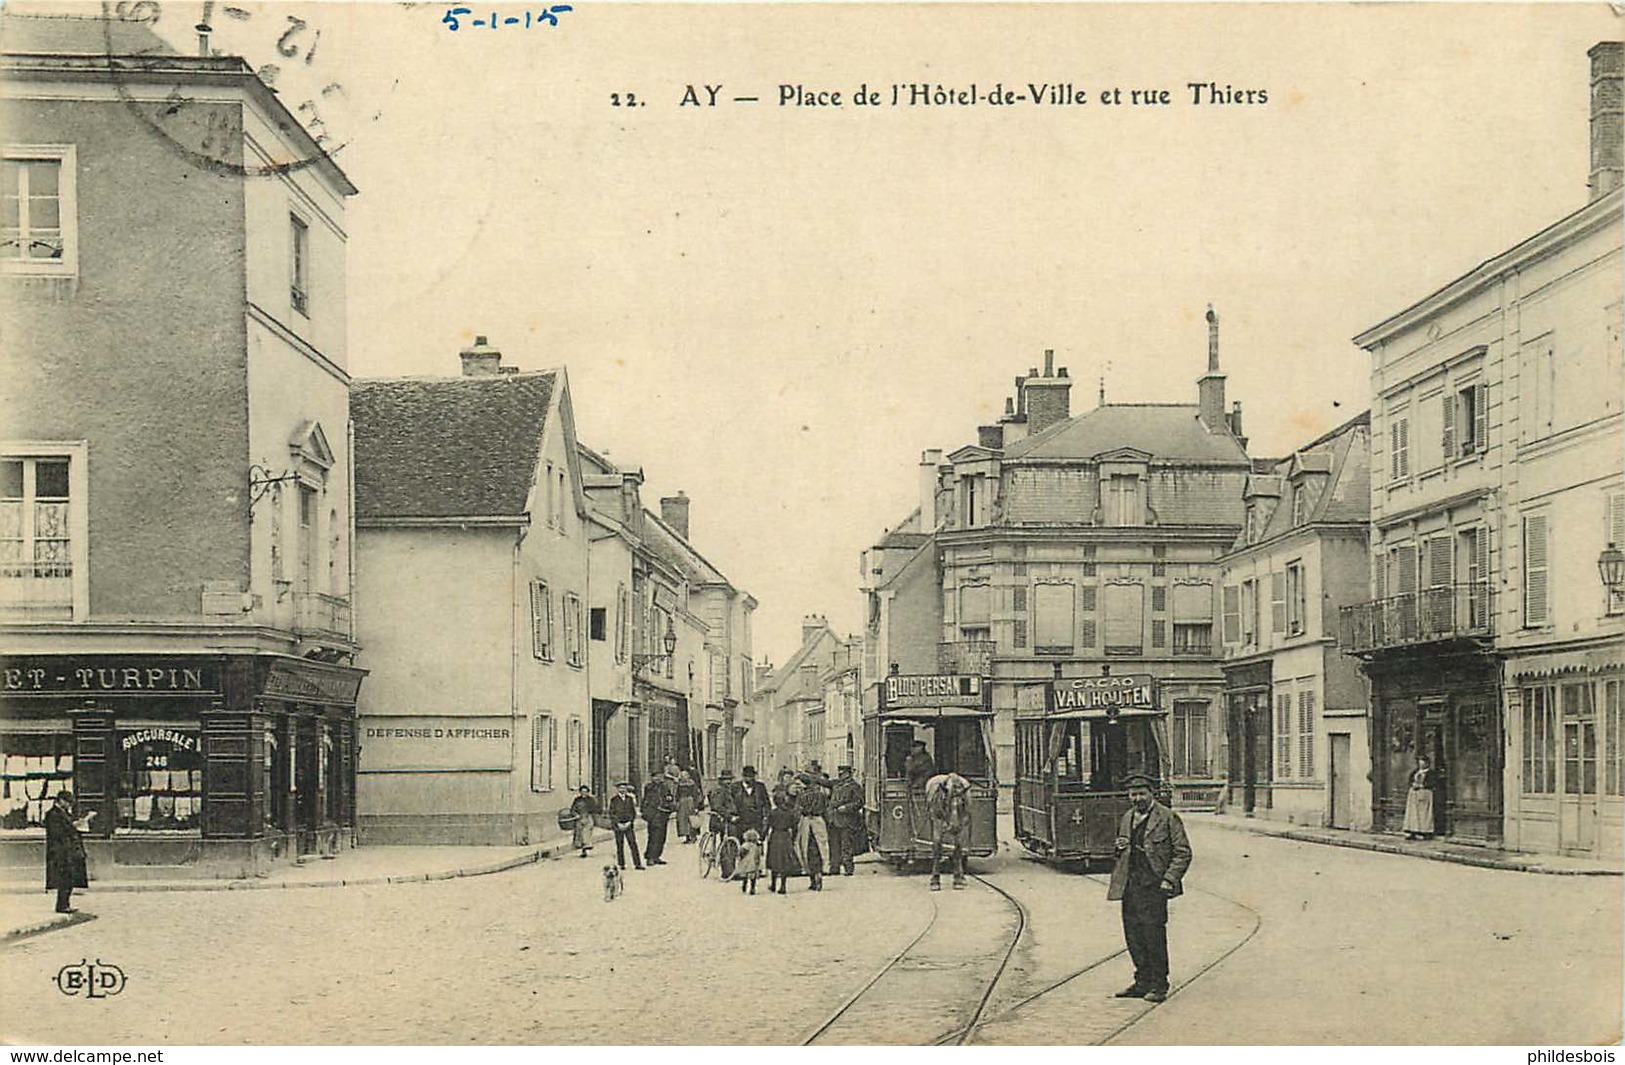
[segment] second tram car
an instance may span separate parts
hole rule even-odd
[[[885,679],[878,712],[864,716],[866,806],[871,847],[888,861],[928,860],[931,853],[931,827],[923,788],[925,777],[917,773],[911,778],[909,757],[916,741],[924,742],[932,774],[956,771],[970,782],[971,841],[968,854],[981,857],[993,854],[997,847],[997,788],[993,736],[993,716],[986,680],[979,675],[893,675]]]
[[[1148,673],[1064,679],[1031,686],[1023,692],[1016,722],[1016,766],[1015,827],[1017,838],[1028,851],[1052,861],[1103,862],[1113,859],[1119,819],[1129,806],[1124,778],[1133,773],[1146,773],[1163,782],[1159,801],[1168,802],[1167,713],[1158,704],[1154,680]]]

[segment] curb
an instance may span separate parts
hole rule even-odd
[[[1475,867],[1554,876],[1625,876],[1625,870],[1614,868],[1556,868],[1537,861],[1510,857],[1495,857],[1427,850],[1381,840],[1336,836],[1302,829],[1253,827],[1213,815],[1195,823],[1214,825],[1228,830],[1275,838],[1410,857]]]
[[[207,892],[328,888],[431,882],[495,874],[574,852],[568,839],[534,848],[524,853],[494,862],[446,870],[405,874],[381,874],[371,876],[310,881],[221,880],[175,881],[129,881],[100,884],[93,881],[87,892],[116,893],[162,892]],[[0,894],[36,894],[45,889],[32,887],[0,887]],[[595,844],[602,841],[595,837]]]
[[[0,938],[0,945],[7,945],[53,931],[70,927],[98,919],[96,914],[82,912],[65,914],[56,914],[50,919],[6,931]]]

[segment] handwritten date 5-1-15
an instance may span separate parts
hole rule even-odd
[[[480,12],[479,16],[469,20],[468,25],[478,28],[497,29],[507,27],[527,29],[539,25],[556,26],[560,23],[557,15],[574,10],[571,5],[561,4],[542,8],[534,12],[526,11],[519,15],[500,16],[496,11]],[[447,9],[441,21],[453,33],[463,28],[463,19],[476,13],[470,7],[454,7]]]

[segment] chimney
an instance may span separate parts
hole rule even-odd
[[[921,531],[927,533],[934,532],[939,522],[939,516],[936,509],[936,499],[938,480],[938,469],[943,460],[943,452],[939,449],[932,449],[922,452],[919,468],[919,498]]]
[[[1003,428],[999,425],[986,425],[978,427],[978,442],[980,447],[996,450],[1001,449],[1003,445]]]
[[[677,496],[660,498],[661,517],[664,522],[673,529],[686,541],[689,537],[689,517],[690,499],[680,490]]]
[[[1229,426],[1231,434],[1236,437],[1241,447],[1245,450],[1247,442],[1247,438],[1244,433],[1242,419],[1242,404],[1238,401],[1233,401],[1232,410],[1229,416]]]
[[[502,372],[500,351],[490,346],[486,335],[477,335],[473,346],[464,349],[459,353],[462,365],[462,374],[466,377],[494,376]]]
[[[1590,159],[1589,196],[1593,201],[1621,186],[1625,172],[1625,145],[1621,142],[1625,129],[1625,103],[1622,99],[1622,91],[1625,87],[1625,43],[1605,40],[1593,46],[1588,53],[1591,62]]]
[[[1029,434],[1035,434],[1054,424],[1070,417],[1070,395],[1071,381],[1064,366],[1057,372],[1054,365],[1054,349],[1046,349],[1044,355],[1044,374],[1040,377],[1035,372],[1022,383],[1023,407],[1027,414]]]
[[[1225,376],[1219,372],[1219,348],[1218,317],[1211,304],[1207,308],[1206,317],[1209,333],[1208,372],[1198,379],[1199,399],[1199,417],[1210,433],[1224,433],[1229,431],[1225,409]]]
[[[821,615],[809,614],[804,617],[802,625],[802,643],[805,644],[817,635],[820,630],[828,627],[827,618]]]

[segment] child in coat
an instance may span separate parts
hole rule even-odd
[[[762,850],[759,833],[753,828],[746,831],[740,850],[740,854],[735,871],[735,877],[740,880],[742,893],[756,894],[756,887],[762,864]]]

